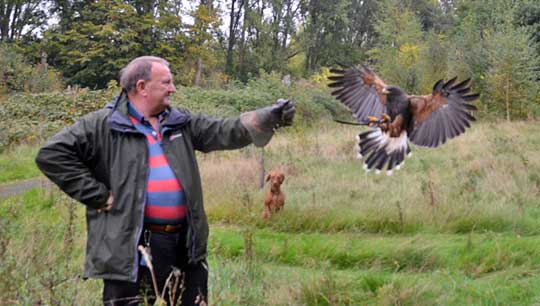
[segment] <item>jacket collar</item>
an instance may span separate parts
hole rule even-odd
[[[128,132],[139,133],[129,118],[128,103],[128,98],[126,92],[122,91],[120,95],[115,98],[112,102],[106,105],[106,108],[112,109],[107,121],[111,129],[122,132]],[[188,123],[190,119],[188,113],[171,107],[168,110],[169,113],[163,125],[163,130],[173,129],[177,128]]]

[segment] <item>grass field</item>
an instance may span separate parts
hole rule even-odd
[[[364,172],[352,149],[357,128],[330,124],[279,132],[264,152],[265,170],[280,168],[287,174],[283,188],[287,196],[285,210],[267,221],[261,218],[264,189],[259,188],[261,150],[251,147],[238,151],[213,153],[199,156],[207,213],[211,223],[210,250],[210,305],[540,305],[540,126],[536,123],[478,123],[464,135],[437,149],[414,148],[413,154],[401,170],[390,176]],[[95,280],[81,281],[85,238],[84,208],[54,190],[33,189],[22,195],[0,201],[0,305],[28,305],[41,303],[49,305],[100,305],[101,283]],[[24,147],[20,153],[0,156],[0,166],[10,159],[30,160],[36,149]],[[1,173],[0,179],[3,183],[18,177]],[[29,170],[24,173],[37,173],[34,166],[28,163]]]
[[[1,154],[0,155],[0,184],[33,177],[38,176],[40,173],[35,164],[34,159],[37,152],[37,147],[25,145],[21,145]]]

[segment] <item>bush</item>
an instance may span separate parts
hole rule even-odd
[[[109,91],[92,91],[84,89],[75,89],[62,92],[44,93],[39,94],[21,93],[8,96],[6,100],[0,102],[0,118],[9,118],[9,120],[0,120],[0,151],[13,144],[30,142],[43,141],[63,127],[72,124],[76,119],[89,112],[102,108],[112,98],[113,94]]]
[[[60,75],[57,71],[47,66],[46,64],[32,65],[26,62],[23,57],[13,46],[5,44],[0,44],[0,93],[26,92],[37,93],[48,91],[55,91],[60,90],[63,86]]]
[[[339,107],[338,103],[329,94],[325,84],[319,83],[311,83],[302,81],[284,84],[278,74],[263,74],[260,79],[250,81],[246,84],[233,83],[227,89],[203,89],[195,87],[179,87],[177,94],[173,96],[173,105],[184,107],[194,112],[201,112],[220,117],[231,117],[247,111],[271,105],[277,98],[287,98],[295,101],[297,110],[296,125],[309,124],[323,117],[328,117],[330,112],[335,113],[334,108]],[[83,115],[102,108],[121,92],[114,84],[110,84],[109,89],[92,91],[87,89],[71,89],[61,92],[43,93],[39,94],[21,93],[10,95],[4,101],[0,100],[0,118],[11,118],[0,122],[0,151],[10,145],[25,142],[42,142],[63,127],[71,124]]]
[[[227,89],[202,89],[193,87],[179,89],[179,96],[181,97],[176,99],[179,105],[186,107],[196,112],[202,112],[220,116],[229,116],[236,115],[240,113],[271,105],[279,98],[284,98],[294,100],[296,104],[298,119],[309,122],[319,119],[321,115],[328,114],[327,110],[331,105],[336,106],[337,102],[329,95],[325,85],[321,84],[310,83],[305,81],[294,82],[289,85],[282,81],[281,76],[277,74],[266,74],[261,71],[261,78],[249,81],[245,84],[239,83],[231,83]]]

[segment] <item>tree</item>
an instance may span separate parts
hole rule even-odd
[[[179,1],[170,1],[166,2],[148,1],[100,0],[96,1],[81,1],[72,3],[68,1],[57,2],[55,9],[61,17],[58,24],[47,31],[44,36],[44,42],[50,63],[62,71],[69,84],[76,84],[84,87],[99,88],[105,88],[110,80],[116,80],[119,70],[123,67],[132,59],[138,56],[151,54],[167,58],[176,67],[182,65],[185,39],[179,14]]]
[[[194,21],[193,25],[187,25],[187,32],[184,62],[185,63],[180,74],[180,80],[183,85],[190,85],[201,86],[205,77],[210,78],[215,76],[219,79],[221,74],[218,67],[224,63],[220,62],[223,57],[223,49],[218,47],[216,37],[220,36],[219,26],[221,25],[221,21],[219,17],[217,8],[215,8],[213,0],[201,0],[190,13]]]
[[[34,30],[44,27],[47,19],[46,9],[43,1],[37,0],[28,0],[24,1],[18,0],[9,0],[5,1],[0,1],[0,41],[14,41],[20,39],[26,33],[33,33]]]
[[[33,65],[25,59],[22,52],[16,45],[12,44],[2,43],[0,46],[0,94],[18,92],[30,92],[35,93],[49,91],[60,90],[63,86],[59,74],[44,63]]]
[[[233,59],[234,61],[234,50],[237,39],[238,38],[239,26],[244,4],[246,4],[247,0],[231,0],[229,18],[229,34],[227,47],[226,64],[225,71],[230,75],[234,75]],[[235,5],[238,4],[238,7]]]
[[[469,76],[473,78],[475,90],[482,93],[480,109],[487,113],[491,113],[509,120],[528,116],[534,109],[538,109],[538,94],[533,88],[538,86],[538,51],[535,52],[535,33],[530,31],[535,22],[524,22],[523,16],[534,16],[534,9],[524,15],[523,9],[536,5],[528,0],[520,0],[508,2],[503,2],[495,0],[475,0],[460,2],[456,9],[457,21],[449,46],[449,58],[448,62],[450,73],[465,76]]]
[[[489,97],[495,110],[504,110],[504,116],[506,120],[527,118],[534,109],[538,110],[539,106],[538,86],[540,58],[536,51],[533,39],[526,27],[516,27],[513,23],[512,17],[513,7],[502,5],[500,12],[504,18],[502,23],[497,25],[494,31],[487,33],[488,58],[490,63],[490,68],[486,77]]]
[[[410,11],[415,14],[421,24],[423,32],[428,32],[432,30],[436,33],[440,33],[445,32],[452,27],[454,21],[452,11],[456,5],[453,0],[401,0],[400,3]]]
[[[138,36],[143,26],[152,20],[141,20],[134,9],[129,5],[120,0],[104,0],[94,2],[79,11],[80,17],[78,22],[72,24],[65,32],[61,32],[54,28],[47,32],[45,36],[47,44],[50,61],[62,71],[69,84],[77,84],[84,87],[105,88],[108,82],[117,78],[118,72],[131,59],[142,54],[142,47],[139,41]]]
[[[370,0],[341,0],[332,2],[319,0],[308,0],[302,6],[305,20],[305,24],[301,41],[306,55],[306,72],[312,72],[317,70],[322,66],[331,66],[337,63],[356,63],[364,60],[366,51],[372,47],[375,38],[373,24],[379,8],[376,1]]]
[[[380,16],[375,26],[375,30],[378,38],[375,47],[369,51],[372,60],[377,71],[384,77],[386,82],[390,83],[399,84],[406,92],[418,92],[423,88],[422,71],[420,71],[422,58],[421,56],[425,48],[421,23],[412,11],[395,0],[388,0],[383,3],[381,7]]]
[[[540,2],[533,0],[522,0],[519,6],[515,9],[516,15],[516,21],[517,25],[522,26],[527,28],[531,34],[533,41],[536,46],[537,53],[540,54]]]

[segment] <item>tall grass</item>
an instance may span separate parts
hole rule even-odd
[[[33,189],[18,197],[11,197],[0,202],[0,252],[2,259],[0,266],[0,305],[34,305],[38,304],[55,305],[99,305],[100,290],[99,283],[92,281],[84,282],[81,276],[84,256],[85,234],[84,211],[71,200],[64,196],[49,190]]]
[[[0,154],[0,184],[13,181],[35,177],[39,175],[40,173],[34,162],[35,156],[37,153],[37,146],[21,145],[5,151]]]
[[[309,129],[294,127],[288,130],[280,130],[264,152],[265,170],[280,168],[286,173],[283,189],[287,197],[284,211],[266,220],[261,218],[264,189],[259,188],[261,151],[251,146],[242,150],[199,155],[206,207],[211,224],[210,249],[210,305],[540,305],[540,220],[540,152],[540,126],[528,123],[479,123],[463,135],[436,149],[415,148],[412,156],[401,170],[390,176],[365,173],[353,150],[357,128],[323,123]],[[95,280],[81,281],[85,239],[84,208],[54,190],[34,189],[22,195],[0,201],[0,305],[36,304],[59,305],[100,305],[102,282]]]
[[[539,191],[540,181],[540,154],[538,150],[540,126],[523,123],[476,124],[461,137],[453,140],[438,149],[414,148],[412,156],[406,162],[403,169],[390,176],[365,173],[360,162],[354,158],[354,136],[359,130],[346,126],[324,126],[308,131],[294,131],[278,135],[265,150],[266,169],[281,168],[286,172],[284,188],[287,196],[285,212],[270,223],[264,222],[254,214],[245,214],[238,202],[237,191],[248,185],[257,206],[253,209],[261,211],[263,191],[256,188],[256,178],[260,170],[256,162],[259,153],[251,147],[236,155],[229,153],[202,156],[201,169],[205,188],[207,211],[214,222],[235,223],[252,223],[260,227],[270,226],[277,230],[298,232],[309,231],[358,231],[372,233],[413,233],[418,231],[454,233],[466,233],[470,231],[515,231],[523,235],[539,234],[540,225],[538,218],[540,211]],[[225,180],[215,173],[228,173]]]

